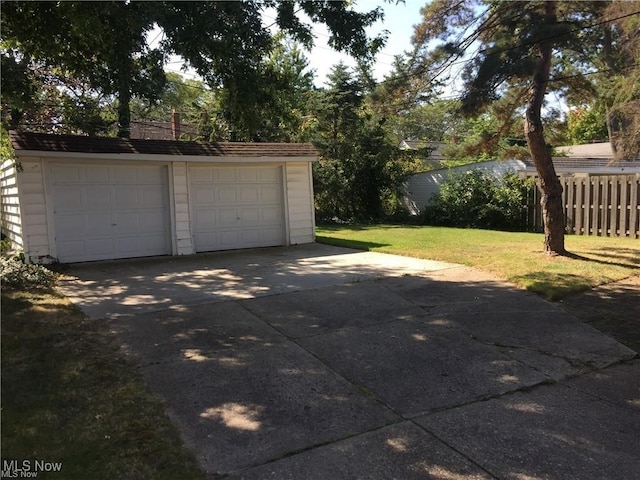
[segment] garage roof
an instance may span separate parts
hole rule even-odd
[[[59,135],[39,133],[10,131],[10,137],[14,149],[31,151],[103,154],[135,154],[158,155],[192,156],[241,157],[318,157],[319,153],[311,143],[259,143],[237,142],[219,142],[213,143],[188,141],[132,139],[67,135]]]

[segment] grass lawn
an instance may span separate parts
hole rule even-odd
[[[317,228],[317,240],[324,243],[373,251],[463,264],[490,272],[523,288],[537,293],[550,300],[559,300],[570,294],[640,274],[640,240],[636,239],[567,235],[564,240],[567,248],[575,258],[546,256],[543,252],[543,234],[501,232],[497,231],[420,226],[393,225],[351,226],[321,226]]]
[[[37,478],[74,479],[204,479],[205,475],[198,467],[194,456],[182,446],[178,432],[169,420],[162,405],[149,391],[131,364],[123,357],[114,338],[103,324],[89,320],[65,298],[50,290],[10,291],[2,290],[2,412],[2,460],[30,461],[33,467],[35,460],[62,463],[60,472],[40,474]]]

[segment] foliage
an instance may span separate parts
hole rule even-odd
[[[240,118],[247,124],[253,111],[270,98],[264,95],[276,81],[264,61],[276,44],[268,27],[263,25],[262,14],[267,7],[277,10],[277,24],[287,34],[307,47],[313,44],[312,28],[298,18],[297,13],[301,11],[313,22],[328,25],[331,46],[367,60],[384,44],[384,36],[368,39],[365,28],[381,18],[383,13],[379,8],[363,13],[356,12],[347,2],[318,1],[314,2],[277,2],[273,0],[264,2],[251,1],[235,2],[4,2],[2,18],[2,69],[8,73],[2,101],[14,110],[14,123],[29,104],[29,100],[46,81],[46,72],[53,72],[63,84],[78,82],[86,86],[97,104],[91,106],[93,113],[100,102],[110,97],[116,97],[118,136],[128,136],[131,117],[131,99],[138,98],[153,103],[159,100],[166,81],[163,67],[169,55],[179,55],[202,76],[212,89],[223,88],[226,96],[225,106],[231,118]],[[158,26],[164,35],[157,45],[150,46],[148,40],[149,33]]]
[[[344,221],[368,221],[399,213],[399,188],[414,165],[411,160],[403,155],[384,127],[384,121],[373,115],[366,107],[364,100],[365,91],[361,78],[355,78],[352,72],[343,64],[337,64],[330,74],[328,88],[315,94],[313,105],[315,121],[312,137],[321,154],[322,159],[314,164],[314,185],[317,214],[320,220],[336,219]]]
[[[568,118],[568,132],[570,137],[571,143],[575,145],[593,142],[603,142],[608,136],[606,121],[606,113],[602,108],[592,107],[578,107],[569,111]]]
[[[280,33],[274,36],[274,46],[260,67],[264,85],[254,91],[258,97],[251,108],[241,109],[234,108],[234,104],[239,101],[234,95],[245,92],[235,92],[228,88],[220,89],[220,100],[221,114],[216,115],[232,127],[229,136],[233,140],[281,142],[294,142],[302,139],[308,126],[306,122],[307,103],[313,87],[313,72],[308,70],[309,62],[299,45],[287,39]]]
[[[2,282],[3,288],[27,288],[44,288],[53,286],[57,280],[57,275],[43,266],[25,262],[23,254],[15,254],[11,255],[2,255],[0,258],[0,278]]]
[[[522,231],[526,229],[526,202],[528,189],[533,187],[531,181],[523,179],[513,172],[509,172],[502,177],[498,177],[489,172],[478,170],[469,170],[464,172],[451,174],[423,213],[423,222],[433,225],[492,229],[514,231]]]

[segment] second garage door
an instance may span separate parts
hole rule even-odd
[[[192,219],[196,252],[285,245],[284,203],[282,169],[278,166],[227,167],[203,165],[197,165],[189,167]]]

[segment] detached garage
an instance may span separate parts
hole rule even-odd
[[[16,160],[4,159],[1,170],[2,214],[2,231],[32,262],[45,263],[58,261],[65,263],[161,255],[181,255],[220,250],[312,243],[315,235],[311,162],[317,159],[318,153],[311,144],[241,143],[213,143],[160,140],[137,140],[10,132]]]

